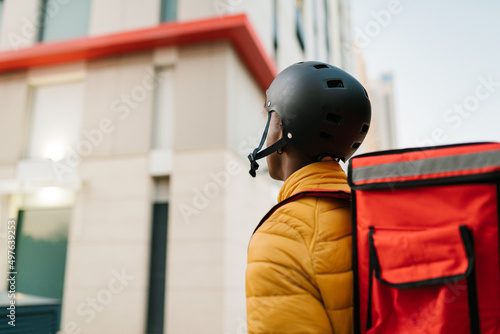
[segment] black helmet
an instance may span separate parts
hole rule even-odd
[[[271,84],[267,91],[266,108],[268,112],[268,118],[264,134],[259,146],[248,157],[251,164],[250,174],[255,177],[255,172],[258,168],[257,160],[266,156],[288,144],[315,160],[319,160],[325,156],[337,158],[345,162],[358,148],[366,136],[371,121],[371,108],[369,99],[366,91],[356,79],[341,69],[325,63],[313,61],[296,63],[280,72]],[[276,111],[282,121],[283,137],[271,146],[259,152],[266,138],[272,111]]]

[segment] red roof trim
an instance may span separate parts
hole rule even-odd
[[[0,52],[0,72],[27,69],[33,67],[55,65],[69,62],[82,61],[120,54],[148,50],[161,47],[176,46],[212,41],[227,40],[231,41],[234,47],[264,92],[277,74],[276,66],[267,54],[245,13],[240,15],[228,16],[193,21],[164,23],[152,28],[123,32],[102,36],[71,40],[53,43],[41,43],[29,48],[10,51]]]

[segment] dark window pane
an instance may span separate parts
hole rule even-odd
[[[62,299],[64,282],[68,228],[71,218],[71,208],[61,209],[36,209],[19,211],[16,250],[16,269],[18,273],[16,279],[16,287],[18,292],[39,296],[58,299]]]
[[[147,329],[147,334],[162,334],[164,325],[165,286],[166,272],[166,255],[167,233],[168,203],[154,203],[153,206],[151,249],[150,272]]]
[[[305,50],[304,33],[303,20],[303,16],[302,1],[297,1],[296,8],[295,7],[296,13],[296,36],[298,40],[300,46],[303,51]]]

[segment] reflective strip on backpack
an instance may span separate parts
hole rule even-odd
[[[353,168],[352,173],[352,182],[355,184],[362,181],[385,179],[392,179],[400,177],[417,176],[429,174],[465,171],[473,169],[497,167],[500,171],[500,151],[487,151],[482,152],[448,156],[433,158],[376,165]]]

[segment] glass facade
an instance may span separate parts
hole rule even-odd
[[[71,217],[71,208],[51,208],[49,209],[36,209],[20,210],[18,218],[18,227],[16,245],[16,267],[17,271],[16,282],[17,291],[22,293],[61,300],[63,295],[68,229]]]
[[[177,0],[162,0],[161,3],[161,16],[160,18],[161,22],[173,21],[177,19]]]
[[[49,42],[82,37],[86,36],[88,32],[91,0],[68,1],[48,0],[41,1],[41,16],[42,20],[39,35],[39,41],[45,42]]]

